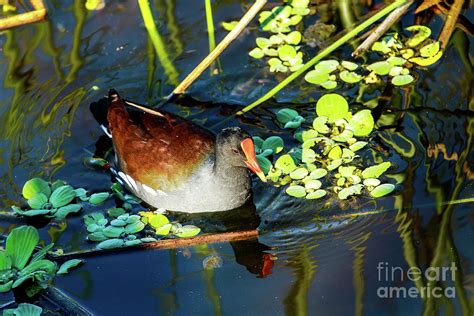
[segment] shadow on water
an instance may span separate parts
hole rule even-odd
[[[393,165],[388,176],[391,182],[398,183],[395,195],[376,200],[365,197],[345,202],[295,200],[286,196],[283,189],[259,183],[254,183],[254,203],[234,211],[202,216],[173,214],[174,219],[202,227],[204,231],[226,231],[259,228],[259,239],[168,250],[119,252],[87,257],[87,263],[69,275],[57,279],[54,284],[81,304],[99,315],[135,314],[138,306],[144,314],[289,315],[339,315],[422,314],[471,315],[474,309],[474,252],[471,239],[474,234],[473,178],[474,113],[472,106],[472,39],[461,30],[457,30],[442,62],[437,67],[418,71],[419,79],[414,87],[340,91],[356,105],[374,99],[381,105],[375,109],[379,132],[362,158],[367,163],[390,160]],[[103,97],[108,88],[115,87],[130,99],[150,106],[158,103],[173,90],[169,79],[182,79],[209,51],[204,2],[150,1],[149,8],[156,30],[150,37],[143,26],[142,10],[137,2],[109,2],[103,11],[86,11],[81,1],[75,1],[68,7],[51,1],[48,20],[7,31],[0,36],[0,71],[4,74],[0,91],[0,191],[2,210],[21,203],[21,185],[33,176],[65,180],[77,187],[82,186],[94,191],[108,190],[112,181],[108,173],[87,169],[82,162],[98,148],[97,155],[105,154],[109,145],[88,109],[89,104]],[[296,82],[274,100],[241,117],[232,116],[236,111],[261,95],[279,79],[246,56],[259,33],[251,27],[220,58],[222,72],[215,76],[204,73],[183,98],[164,106],[166,110],[186,117],[216,132],[225,126],[238,125],[259,136],[281,135],[289,145],[294,141],[289,133],[278,126],[274,112],[283,106],[295,108],[308,117],[313,114],[315,101],[323,92]],[[79,215],[68,220],[39,225],[43,242],[53,241],[67,252],[92,249]],[[342,1],[326,6],[315,18],[334,22],[338,28],[349,27],[368,12],[366,7]],[[239,1],[211,2],[217,42],[226,34],[217,23],[237,19],[247,4]],[[425,276],[413,281],[407,278],[407,269],[447,267],[452,263],[456,268],[451,279],[433,280]],[[416,288],[419,292],[439,288],[444,293],[440,296],[385,298],[378,292],[381,287]],[[0,231],[3,235],[24,221],[6,216],[0,218]],[[377,274],[380,263],[404,270],[387,279]],[[202,261],[211,256],[222,258],[222,266],[213,270],[204,269]],[[408,14],[396,28],[413,24],[414,16]],[[348,49],[337,52],[334,57],[347,58]],[[447,288],[455,288],[455,298],[445,294]],[[433,18],[434,29],[440,28],[441,19]],[[49,307],[50,314],[57,313],[56,307]],[[472,10],[465,10],[464,15],[472,17]],[[347,13],[338,21],[339,10]],[[12,298],[0,296],[0,301],[5,302]],[[113,201],[103,207],[113,206]]]

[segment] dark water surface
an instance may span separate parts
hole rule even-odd
[[[472,40],[458,29],[441,62],[426,70],[418,70],[419,79],[413,89],[383,91],[389,104],[378,123],[381,130],[374,141],[382,150],[385,160],[392,161],[389,177],[392,183],[400,183],[398,193],[375,201],[363,197],[351,202],[298,202],[287,197],[281,189],[255,183],[255,205],[261,220],[259,241],[237,242],[174,250],[125,251],[87,257],[84,265],[70,274],[56,279],[55,285],[96,315],[417,315],[474,315],[474,204],[465,200],[473,197],[474,161],[474,117],[472,95]],[[102,11],[87,11],[78,0],[66,6],[58,1],[47,1],[48,17],[46,21],[4,32],[0,36],[0,157],[0,193],[2,210],[9,210],[12,204],[22,204],[21,187],[29,178],[37,176],[64,180],[76,187],[85,187],[92,191],[106,191],[112,183],[108,174],[86,168],[82,162],[95,151],[97,141],[102,133],[89,111],[89,104],[103,97],[112,86],[127,99],[150,105],[157,104],[209,52],[203,1],[154,0],[153,12],[165,47],[157,55],[144,28],[138,4],[133,1],[110,1]],[[308,115],[314,113],[314,101],[324,92],[298,81],[278,95],[277,99],[240,118],[221,122],[264,93],[278,80],[247,55],[258,32],[251,27],[220,57],[222,72],[213,77],[208,70],[189,90],[188,97],[164,108],[217,131],[226,126],[239,125],[258,136],[281,135],[291,144],[291,135],[276,125],[274,111],[283,106],[294,107]],[[446,279],[431,285],[443,289],[454,288],[455,296],[415,298],[380,298],[380,287],[422,288],[427,286],[426,278],[416,284],[407,278],[408,268],[449,267],[453,262],[457,271]],[[87,233],[79,215],[40,228],[45,242],[52,240],[66,252],[93,248],[85,239]],[[228,0],[213,5],[215,23],[238,19],[246,7],[241,2]],[[224,260],[221,268],[210,270],[203,269],[203,259],[213,253]],[[1,220],[0,231],[7,232],[22,220]],[[212,218],[195,219],[205,231],[212,231]],[[358,91],[354,88],[338,91],[352,101],[356,99]],[[443,21],[435,16],[430,24],[437,35]],[[415,24],[414,15],[407,15],[399,27]],[[336,52],[335,57],[349,57],[351,46]],[[377,267],[398,268],[393,278]],[[269,275],[268,258],[270,254],[276,259]],[[217,26],[216,39],[221,39],[226,33]],[[371,161],[376,155],[369,152],[364,159]],[[348,216],[356,213],[368,213],[355,218]],[[238,211],[253,215],[254,209]],[[463,13],[472,18],[472,10]],[[10,297],[0,296],[3,303]]]

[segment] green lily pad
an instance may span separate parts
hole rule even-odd
[[[351,162],[355,157],[355,153],[349,149],[345,148],[343,148],[341,157],[345,163]]]
[[[27,200],[29,206],[34,209],[42,209],[44,205],[48,202],[48,197],[43,193],[39,193]]]
[[[356,169],[356,167],[355,166],[351,166],[343,167],[345,166],[340,166],[338,169],[338,171],[341,175],[343,177],[351,177],[354,173]]]
[[[364,186],[361,184],[356,184],[349,187],[342,189],[338,194],[339,199],[343,200],[353,195],[360,195],[362,190]]]
[[[158,235],[165,236],[169,234],[172,227],[172,224],[166,224],[156,229],[155,233]]]
[[[385,183],[387,184],[382,184],[374,188],[370,193],[370,195],[376,198],[384,196],[389,194],[394,191],[395,187],[393,184],[391,184]]]
[[[97,222],[103,219],[104,219],[104,215],[101,213],[96,212],[84,216],[83,219],[85,225],[97,224]]]
[[[329,80],[329,78],[330,74],[326,72],[323,72],[315,70],[311,70],[305,75],[304,79],[308,82],[310,83],[319,85]]]
[[[322,182],[318,180],[311,179],[305,182],[305,189],[308,190],[315,190],[319,189],[322,185]]]
[[[320,62],[314,66],[315,70],[322,73],[328,73],[328,74],[336,70],[339,65],[339,62],[336,60],[325,60]]]
[[[373,186],[373,187],[377,186],[382,182],[378,179],[374,178],[368,178],[363,181],[363,184],[366,186]]]
[[[414,77],[408,74],[409,75],[397,75],[393,77],[391,81],[393,85],[397,86],[401,86],[409,84],[414,81]]]
[[[328,170],[330,171],[335,169],[337,168],[343,163],[343,159],[341,158],[337,159],[335,159],[330,162],[327,167],[327,171]]]
[[[272,167],[272,165],[271,161],[262,155],[256,155],[258,165],[260,166],[264,174],[266,175]]]
[[[69,185],[65,185],[58,188],[54,191],[53,192],[50,197],[50,201],[52,205],[54,208],[58,208],[64,206],[68,204],[74,200],[76,196],[76,193],[73,188]]]
[[[299,198],[303,197],[306,195],[306,191],[304,187],[299,185],[291,185],[286,189],[286,193],[291,196]]]
[[[384,162],[377,165],[373,166],[367,168],[362,171],[362,178],[366,179],[371,178],[377,178],[379,177],[386,171],[390,168],[391,164],[390,162]]]
[[[395,66],[401,66],[405,64],[407,60],[401,57],[395,56],[391,56],[386,60],[390,65]]]
[[[123,227],[107,226],[102,231],[106,237],[111,238],[113,238],[120,237],[125,230]]]
[[[353,137],[353,133],[351,130],[347,129],[338,135],[332,137],[333,140],[339,142],[346,142]]]
[[[326,169],[319,168],[312,171],[309,176],[312,179],[319,179],[325,177],[327,174],[328,173]]]
[[[333,160],[338,159],[342,157],[342,150],[340,146],[334,146],[330,151],[328,155],[329,158]]]
[[[328,118],[324,116],[317,116],[313,121],[313,127],[317,132],[322,134],[326,134],[330,132],[330,130],[326,123],[328,122]]]
[[[110,194],[106,192],[101,192],[99,193],[95,193],[90,196],[89,201],[91,204],[98,205],[102,204],[102,203],[110,197]]]
[[[12,230],[9,234],[6,241],[5,253],[11,260],[11,265],[16,268],[20,270],[24,268],[39,241],[39,236],[38,232],[34,227],[30,226],[21,226]]]
[[[378,75],[387,75],[392,67],[393,67],[389,62],[385,61],[379,61],[366,66],[367,70],[375,72]]]
[[[316,154],[314,150],[307,148],[303,148],[302,151],[302,162],[307,163],[311,163],[315,161],[316,159]]]
[[[372,131],[374,126],[374,120],[373,118],[370,110],[362,110],[353,115],[349,122],[349,127],[353,132],[355,136],[365,136],[369,135]]]
[[[420,66],[427,66],[431,65],[435,63],[443,56],[442,50],[435,55],[427,58],[419,57],[410,58],[409,61],[416,64]]]
[[[300,167],[291,172],[290,175],[291,178],[297,180],[302,179],[307,176],[309,172],[308,171],[306,168],[302,168]]]
[[[59,208],[55,214],[53,215],[58,219],[63,219],[67,217],[70,214],[79,212],[82,208],[82,205],[80,204],[70,204]]]
[[[436,55],[440,50],[440,42],[437,41],[424,46],[419,50],[421,56],[424,57],[432,57]]]
[[[430,37],[431,33],[431,29],[425,26],[421,25],[415,25],[405,28],[405,29],[414,33],[416,34],[405,43],[409,46],[413,47],[417,46]]]
[[[313,129],[311,129],[303,131],[301,136],[302,142],[304,142],[310,139],[317,137],[319,135],[317,131]]]
[[[107,212],[110,217],[114,217],[116,218],[126,213],[124,209],[122,208],[111,208],[107,210]]]
[[[35,178],[28,180],[24,185],[22,190],[22,194],[25,199],[28,200],[34,196],[40,193],[42,193],[48,197],[51,195],[51,190],[49,184],[45,181],[39,178]]]
[[[110,222],[110,223],[112,226],[119,227],[123,227],[127,225],[126,221],[118,219],[115,219]]]
[[[125,243],[124,240],[115,238],[114,239],[110,239],[100,242],[97,246],[97,248],[106,250],[108,249],[112,249],[119,248],[123,247]]]
[[[334,80],[330,80],[326,81],[320,84],[322,87],[328,90],[331,90],[336,88],[337,86],[337,82]]]
[[[301,42],[302,38],[302,34],[298,31],[293,31],[285,35],[285,42],[292,45],[297,45]]]
[[[353,144],[349,146],[349,149],[353,151],[354,152],[355,152],[361,149],[367,145],[368,143],[364,141],[358,141]]]
[[[275,167],[278,169],[282,170],[283,173],[288,174],[295,170],[297,166],[296,165],[293,158],[288,154],[283,154],[285,155],[280,156],[275,163]]]
[[[65,262],[61,265],[57,273],[58,274],[67,274],[71,268],[73,268],[77,266],[83,262],[83,260],[77,259],[73,259]]]
[[[173,234],[177,236],[177,237],[184,238],[194,237],[200,233],[201,229],[193,225],[184,225],[186,226],[182,226],[178,231]]]
[[[303,117],[298,115],[291,121],[287,122],[284,126],[285,129],[295,129],[300,127],[302,123],[303,121],[304,123],[304,119]]]
[[[278,153],[282,151],[284,147],[284,142],[282,138],[278,136],[270,136],[272,137],[268,137],[262,144],[262,150],[270,149],[274,152],[272,153]]]
[[[13,309],[8,309],[4,310],[3,315],[4,316],[40,316],[44,310],[40,307],[32,304],[26,303],[20,303],[17,308]]]
[[[145,225],[142,221],[138,221],[133,223],[128,224],[125,228],[125,232],[129,234],[134,234],[139,232],[144,229]]]
[[[344,68],[350,71],[354,71],[355,70],[359,67],[358,64],[348,61],[342,61],[341,64]]]
[[[306,195],[306,199],[318,199],[324,197],[327,193],[326,191],[322,189],[318,189],[317,191],[311,192]]]
[[[323,116],[328,118],[328,122],[334,122],[338,120],[346,117],[348,113],[348,103],[345,98],[337,94],[331,93],[332,94],[327,94],[321,97],[318,101],[316,105],[316,112],[319,118]],[[316,127],[315,130],[319,131]]]
[[[339,76],[341,80],[347,83],[356,83],[362,80],[363,78],[362,76],[354,72],[345,70],[339,73]]]
[[[265,55],[262,49],[258,48],[254,48],[248,53],[249,55],[250,56],[256,59],[259,59],[264,57]]]
[[[261,137],[257,136],[253,136],[255,137],[252,137],[252,139],[254,143],[255,148],[257,149],[261,149],[263,145],[264,141]]]
[[[282,108],[284,109],[279,110],[276,115],[277,119],[280,123],[284,124],[292,120],[297,116],[299,115],[298,112],[292,109],[286,108]]]

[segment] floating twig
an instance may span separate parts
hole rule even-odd
[[[173,91],[172,95],[182,94],[201,74],[227,47],[245,28],[266,3],[268,0],[257,0],[249,9],[236,25],[232,31],[227,34],[221,42],[217,45],[215,49],[206,56],[193,70]]]
[[[123,101],[126,103],[126,104],[136,108],[145,112],[151,114],[162,117],[165,117],[165,115],[164,115],[160,112],[146,107],[130,101],[126,100]]]
[[[43,0],[29,0],[35,10],[23,13],[0,19],[0,30],[3,30],[19,26],[36,22],[43,20],[46,15],[46,10],[42,1]]]
[[[443,49],[445,49],[453,32],[464,2],[464,0],[454,0],[454,2],[451,7],[447,15],[445,23],[441,32],[438,39],[441,43],[442,50]]]
[[[399,7],[390,13],[380,25],[376,27],[374,31],[370,32],[370,35],[356,48],[352,54],[353,57],[357,57],[362,53],[366,51],[384,34],[391,28],[393,24],[397,22],[400,18],[408,9],[413,2],[414,1],[410,1],[405,4]]]
[[[254,230],[249,230],[230,232],[207,234],[186,238],[166,239],[148,243],[144,243],[136,246],[132,246],[107,250],[99,249],[97,248],[88,250],[84,250],[62,254],[53,253],[49,253],[50,258],[57,258],[66,259],[89,256],[106,253],[112,251],[136,250],[139,249],[172,249],[193,246],[201,244],[207,244],[229,242],[245,240],[250,240],[258,238],[258,232],[255,228]]]

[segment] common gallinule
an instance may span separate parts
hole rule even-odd
[[[244,204],[251,196],[251,183],[247,167],[265,182],[265,177],[257,162],[252,139],[248,133],[237,127],[227,128],[221,131],[217,136],[185,119],[160,110],[161,115],[155,115],[143,112],[133,113],[127,110],[124,102],[115,90],[110,90],[107,116],[108,126],[116,154],[116,175],[130,191],[150,205],[170,210],[190,213],[223,211],[233,209]]]

